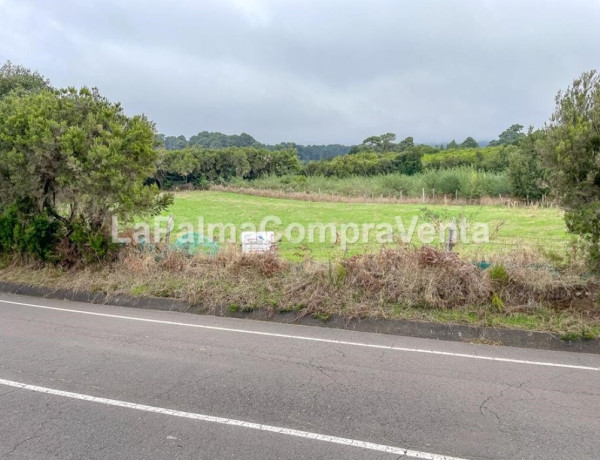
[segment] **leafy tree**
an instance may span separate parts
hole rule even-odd
[[[515,144],[526,135],[522,132],[523,126],[519,124],[514,124],[498,136],[500,144],[508,145]]]
[[[361,144],[364,149],[368,150],[372,150],[378,152],[389,152],[395,148],[394,140],[395,142],[396,136],[394,133],[386,133],[379,136],[371,136],[365,139]]]
[[[263,145],[250,135],[245,133],[229,135],[218,132],[202,131],[192,136],[187,141],[185,136],[166,136],[162,134],[157,134],[157,146],[169,150],[182,150],[188,147],[198,147],[210,149],[226,149],[232,147],[252,147],[260,149],[263,148],[273,151],[278,151],[292,149],[297,150],[297,154],[300,161],[305,162],[317,160],[330,159],[339,155],[345,155],[351,151],[351,147],[339,144],[319,145],[300,145],[293,142],[284,142],[274,145]],[[361,149],[355,145],[354,152],[358,153]]]
[[[418,173],[422,171],[422,152],[417,148],[413,147],[404,152],[398,154],[395,161],[396,167],[397,172],[407,175],[412,175]]]
[[[398,143],[395,150],[400,151],[404,151],[410,148],[414,147],[414,141],[413,137],[406,137],[406,138]]]
[[[589,244],[589,260],[593,269],[600,270],[600,79],[597,71],[590,71],[583,74],[564,92],[559,92],[556,98],[556,108],[546,129],[546,138],[539,148],[550,175],[550,183],[555,190],[565,210],[565,219],[568,230],[580,236]]]
[[[203,131],[191,137],[188,142],[188,146],[196,146],[208,148],[246,147],[254,146],[258,147],[262,145],[246,132],[239,135],[228,135],[218,132],[213,132]]]
[[[446,150],[452,150],[460,148],[458,146],[458,145],[454,139],[451,142],[446,145]]]
[[[55,237],[60,238],[63,249],[68,247],[72,258],[65,263],[75,263],[74,258],[103,256],[109,250],[111,219],[114,214],[124,221],[131,221],[134,217],[159,213],[173,201],[170,195],[160,195],[156,186],[143,186],[146,178],[153,176],[156,167],[157,153],[154,147],[154,125],[143,116],[126,117],[120,104],[111,103],[100,95],[97,90],[84,88],[78,91],[71,88],[58,91],[44,90],[39,92],[22,94],[12,92],[0,100],[0,215],[15,209],[30,222],[41,219],[57,229]]]
[[[499,135],[499,140],[492,140],[489,144],[489,146],[508,145],[516,145],[526,135],[522,132],[523,126],[519,124],[513,124]]]
[[[282,175],[297,174],[302,170],[295,149],[269,150],[265,148],[245,147],[233,147],[214,149],[200,148],[195,146],[180,150],[167,150],[161,151],[158,170],[154,179],[164,188],[188,184],[199,185],[204,185],[208,183],[221,183],[229,181],[235,178],[242,179],[254,179],[268,175],[280,176]]]
[[[536,147],[543,139],[544,133],[540,131],[535,131],[531,127],[528,133],[520,142],[518,148],[509,155],[509,166],[508,171],[514,195],[526,198],[536,200],[541,198],[548,190],[547,183],[545,177],[546,172],[541,163]]]
[[[479,145],[475,139],[471,137],[467,137],[460,145],[459,143],[459,148],[477,148],[480,146]]]
[[[166,138],[164,134],[158,133],[155,136],[155,147],[158,148],[165,148],[165,140]]]
[[[412,137],[407,137],[398,143],[394,143],[396,136],[394,133],[386,133],[379,136],[371,136],[365,139],[360,146],[356,146],[351,148],[348,153],[354,154],[359,152],[372,151],[380,153],[395,152],[402,152],[414,146],[414,141]]]
[[[33,72],[25,67],[13,64],[9,61],[8,61],[0,67],[0,100],[12,91],[35,92],[50,88],[49,81],[42,76],[37,72]]]
[[[516,146],[503,146],[489,147],[474,149],[455,149],[439,151],[431,147],[427,150],[420,146],[423,150],[423,154],[427,155],[423,160],[424,166],[428,169],[446,169],[461,166],[468,166],[476,169],[494,172],[504,171],[508,166],[508,161],[511,151],[515,150]]]
[[[361,147],[362,146],[367,149],[378,151],[382,150],[381,149],[382,143],[381,136],[371,136],[362,141]]]
[[[186,148],[188,145],[186,138],[182,135],[176,137],[174,136],[168,136],[164,138],[164,145],[167,150],[178,150]]]
[[[395,145],[394,142],[396,139],[396,135],[393,133],[385,133],[380,136],[381,146],[381,151],[383,152],[387,152],[393,149]]]

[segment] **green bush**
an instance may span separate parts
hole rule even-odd
[[[460,190],[461,182],[459,175],[455,170],[445,170],[441,171],[437,182],[437,190],[442,194],[454,194]]]
[[[233,147],[214,149],[199,147],[189,147],[179,150],[161,150],[155,180],[165,189],[175,186],[180,186],[191,184],[201,188],[209,184],[225,184],[236,179],[255,179],[270,175],[279,176],[296,174],[301,172],[301,166],[295,150],[290,148],[278,150],[270,150],[265,148],[247,147]]]
[[[492,297],[491,300],[491,305],[495,311],[500,312],[504,312],[504,303],[498,294],[494,292]]]
[[[463,198],[477,198],[483,196],[511,195],[511,187],[506,172],[498,173],[491,173],[463,167],[437,171],[429,170],[415,175],[391,174],[380,175],[369,177],[360,176],[336,177],[326,177],[321,175],[311,176],[285,176],[281,177],[271,176],[251,181],[241,180],[233,180],[232,184],[241,187],[269,189],[275,190],[332,194],[350,196],[421,197],[424,188],[427,195],[431,196],[435,189],[436,196],[445,195],[453,196],[457,195]]]
[[[588,244],[588,267],[595,272],[600,272],[600,85],[600,75],[595,70],[583,74],[564,92],[558,93],[556,108],[550,122],[547,126],[542,140],[534,144],[534,150],[545,165],[549,178],[549,182],[565,211],[565,220],[568,230],[577,235]]]
[[[507,168],[509,159],[510,152],[514,150],[515,146],[502,146],[460,149],[442,150],[432,153],[425,154],[422,159],[423,167],[427,169],[444,169],[460,167],[470,167],[491,172],[499,172],[503,171]]]
[[[509,280],[509,276],[504,265],[498,264],[491,267],[488,272],[491,280],[500,283],[507,283]]]
[[[148,184],[147,178],[155,175],[158,155],[154,147],[154,125],[144,115],[128,117],[119,103],[112,103],[100,95],[97,89],[73,89],[53,90],[45,87],[28,91],[11,91],[0,98],[0,255],[7,258],[17,255],[27,255],[39,260],[70,264],[102,259],[108,256],[112,247],[110,242],[112,217],[117,216],[122,223],[131,222],[137,217],[157,215],[173,202],[172,196],[160,193],[156,185]],[[0,72],[0,87],[8,87],[23,75],[6,71],[4,66]]]
[[[54,249],[59,237],[60,226],[55,220],[44,212],[37,214],[33,212],[33,205],[27,201],[9,206],[0,216],[0,253],[14,253],[31,256],[42,261],[48,261],[53,259]]]
[[[74,224],[71,232],[66,241],[69,250],[64,250],[57,255],[63,265],[73,265],[82,260],[86,263],[92,263],[107,259],[116,252],[119,246],[113,242],[110,236],[102,228],[95,228],[83,221],[79,221]]]

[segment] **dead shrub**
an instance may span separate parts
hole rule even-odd
[[[425,246],[418,249],[418,260],[420,265],[424,267],[431,266],[449,266],[462,264],[457,255],[451,252],[444,252],[431,247]]]
[[[319,262],[306,258],[300,263],[287,262],[274,253],[262,254],[241,254],[233,247],[216,255],[198,254],[192,257],[173,251],[165,257],[158,250],[145,252],[138,248],[123,248],[118,261],[91,269],[68,270],[45,277],[46,281],[56,287],[80,290],[91,289],[115,294],[154,295],[184,299],[197,311],[220,313],[227,310],[248,311],[255,309],[296,312],[298,316],[315,315],[320,317],[339,315],[345,318],[384,318],[398,315],[398,308],[443,309],[479,308],[483,312],[530,312],[541,306],[580,312],[600,317],[600,305],[597,301],[599,287],[591,280],[584,280],[580,275],[556,270],[531,254],[519,253],[490,261],[504,267],[508,277],[501,277],[501,282],[492,279],[489,270],[482,270],[474,263],[457,255],[432,248],[414,248],[402,246],[329,262]],[[4,272],[17,271],[17,267],[7,267]]]
[[[510,280],[502,290],[504,297],[508,303],[515,305],[545,304],[557,309],[573,306],[572,302],[587,296],[589,292],[589,282],[578,276],[555,272],[543,266],[541,267],[532,264],[520,265],[515,264],[509,268]]]
[[[136,250],[126,250],[121,257],[121,263],[126,270],[137,274],[144,273],[156,268],[157,264],[156,263],[155,257],[147,253],[143,253]]]
[[[442,252],[432,248],[424,248],[418,249],[402,248],[395,250],[388,249],[372,255],[359,255],[342,262],[347,272],[346,282],[347,288],[359,287],[366,295],[376,296],[383,302],[400,303],[411,306],[418,305],[439,308],[450,308],[471,305],[484,304],[489,298],[491,289],[489,281],[477,268],[459,259],[455,254]]]
[[[262,276],[271,277],[283,271],[288,268],[289,264],[281,259],[276,253],[269,252],[262,254],[243,254],[236,257],[233,261],[234,270],[246,269],[258,271]]]
[[[158,262],[158,266],[161,268],[171,272],[180,272],[189,266],[190,257],[180,251],[173,251],[168,253],[165,257]]]

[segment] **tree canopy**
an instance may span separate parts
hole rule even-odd
[[[14,64],[8,61],[0,67],[0,100],[12,91],[35,92],[50,88],[50,82],[37,72],[33,72],[25,67]]]
[[[397,143],[395,142],[396,138],[396,134],[392,133],[386,133],[378,136],[370,136],[364,140],[360,145],[351,148],[348,153],[355,154],[361,152],[375,152],[379,153],[398,152],[404,151],[415,145],[412,137],[408,137]]]
[[[499,140],[494,140],[489,143],[490,146],[505,145],[516,145],[525,135],[523,132],[523,126],[519,124],[513,124],[499,135]]]
[[[545,171],[537,150],[540,142],[544,140],[544,133],[541,131],[535,131],[530,127],[528,134],[520,141],[519,146],[510,153],[508,171],[513,191],[516,196],[524,197],[528,200],[538,200],[548,192],[548,185]]]
[[[477,148],[480,146],[479,145],[475,139],[471,137],[467,137],[460,145],[459,143],[459,148]]]
[[[596,270],[600,270],[600,77],[595,70],[581,74],[565,92],[559,92],[556,98],[556,108],[546,129],[546,138],[539,146],[540,152],[550,175],[551,183],[565,209],[565,218],[568,229],[572,232],[579,235],[589,243],[590,262]]]
[[[217,149],[211,149],[196,147],[190,147],[180,150],[164,150],[160,152],[159,166],[155,177],[157,182],[164,188],[187,185],[202,186],[208,183],[222,183],[235,179],[255,179],[263,176],[272,175],[277,176],[291,174],[298,174],[301,170],[301,165],[294,149],[269,150],[265,148],[245,147],[233,147]]]
[[[95,89],[44,90],[20,94],[14,91],[0,100],[0,214],[11,215],[25,231],[32,222],[42,220],[55,230],[51,239],[76,247],[80,253],[89,248],[94,255],[108,248],[112,215],[130,221],[136,216],[161,212],[173,199],[169,196],[160,194],[156,186],[144,186],[145,180],[153,175],[156,168],[157,152],[154,148],[154,125],[143,116],[126,117],[120,104],[110,102]],[[10,239],[5,235],[0,250],[10,250]]]

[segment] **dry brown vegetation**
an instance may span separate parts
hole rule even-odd
[[[282,190],[265,188],[242,187],[229,185],[211,185],[208,189],[212,191],[236,193],[259,197],[296,200],[314,202],[355,203],[424,204],[461,206],[470,205],[490,206],[495,205],[501,205],[512,208],[521,207],[544,208],[551,208],[556,207],[555,201],[540,202],[536,201],[529,203],[524,199],[510,196],[502,197],[495,197],[485,196],[474,198],[457,198],[453,195],[443,195],[416,197],[407,196],[403,197],[372,194],[355,196],[331,193],[318,193],[307,191]],[[176,189],[175,192],[195,190],[193,187]]]
[[[600,331],[600,310],[597,297],[598,286],[593,279],[585,279],[574,271],[557,271],[533,253],[514,254],[484,270],[454,254],[431,248],[400,247],[323,263],[307,259],[301,263],[286,262],[275,254],[243,255],[232,248],[215,256],[201,255],[190,257],[175,251],[165,256],[133,249],[124,250],[118,262],[69,272],[49,267],[33,270],[20,264],[11,264],[0,271],[0,279],[82,291],[97,291],[118,295],[122,294],[169,297],[188,301],[191,311],[220,314],[226,311],[245,312],[260,309],[271,313],[295,311],[299,317],[310,315],[325,319],[334,314],[347,318],[403,318],[484,323],[566,332],[573,331]]]

